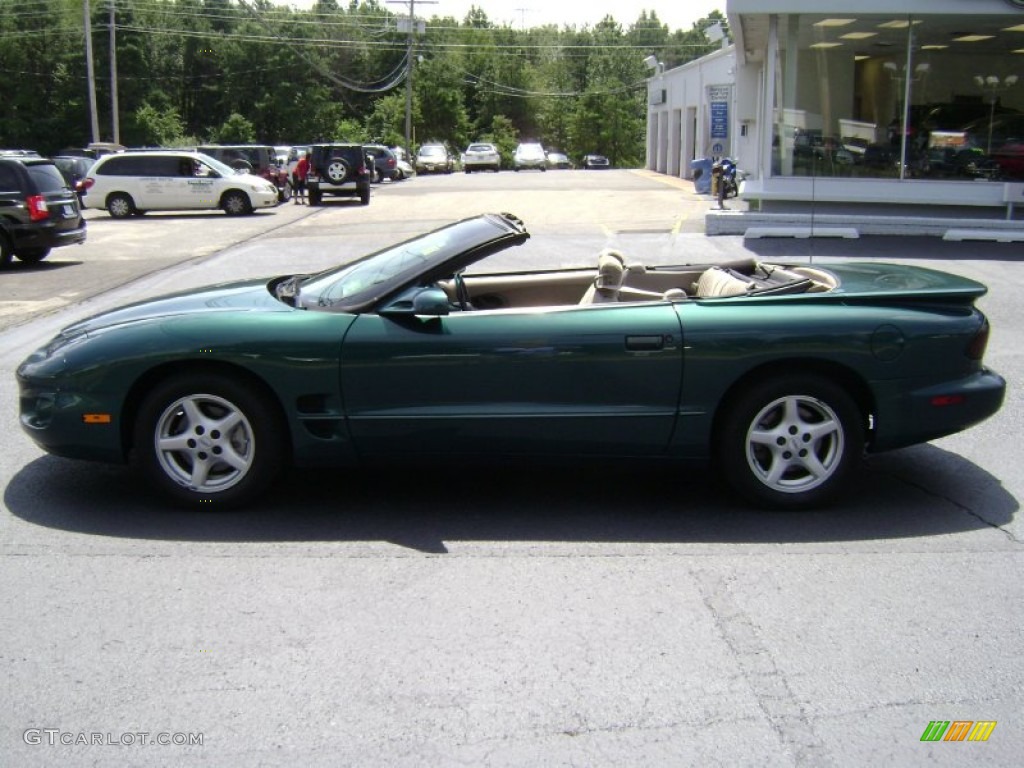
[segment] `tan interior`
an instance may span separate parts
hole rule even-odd
[[[785,267],[751,260],[727,269],[717,266],[647,269],[642,265],[625,262],[620,282],[609,252],[605,251],[600,256],[601,268],[502,275],[464,275],[473,306],[480,310],[508,308],[564,306],[602,302],[676,301],[734,296],[771,292],[773,286],[783,289],[788,285],[796,286],[795,293],[832,291],[836,286],[835,278],[825,271],[811,267]],[[453,281],[442,281],[441,286],[454,301],[455,291]]]

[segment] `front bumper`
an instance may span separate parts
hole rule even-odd
[[[49,383],[38,383],[28,380],[19,371],[18,380],[20,391],[20,423],[23,430],[37,445],[49,453],[63,457],[117,463],[125,461],[119,421],[120,404],[111,402],[111,398],[77,392]],[[109,422],[87,419],[85,414],[111,414]]]

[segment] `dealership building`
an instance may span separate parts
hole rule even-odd
[[[749,233],[752,228],[800,230],[812,223],[821,233],[833,224],[837,234],[917,231],[1024,241],[1024,0],[791,0],[726,0],[728,26],[720,49],[701,59],[667,71],[649,56],[647,168],[681,178],[692,178],[713,158],[731,157],[747,177],[740,192],[744,205],[708,215],[708,233]]]

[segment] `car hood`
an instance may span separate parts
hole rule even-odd
[[[163,296],[130,304],[86,319],[64,328],[59,336],[69,337],[107,329],[116,326],[148,321],[161,320],[187,314],[193,316],[203,313],[256,311],[261,312],[279,311],[286,312],[295,310],[279,301],[269,292],[266,280],[249,280],[249,281],[221,284]]]

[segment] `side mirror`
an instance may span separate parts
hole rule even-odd
[[[387,306],[380,309],[379,313],[383,316],[397,319],[401,317],[408,318],[413,316],[428,317],[438,317],[450,314],[451,308],[448,296],[442,289],[436,287],[419,289],[410,301],[407,294],[394,301]]]
[[[450,312],[450,303],[447,295],[441,288],[428,288],[419,292],[413,299],[413,314],[425,316],[437,316],[448,315]]]

